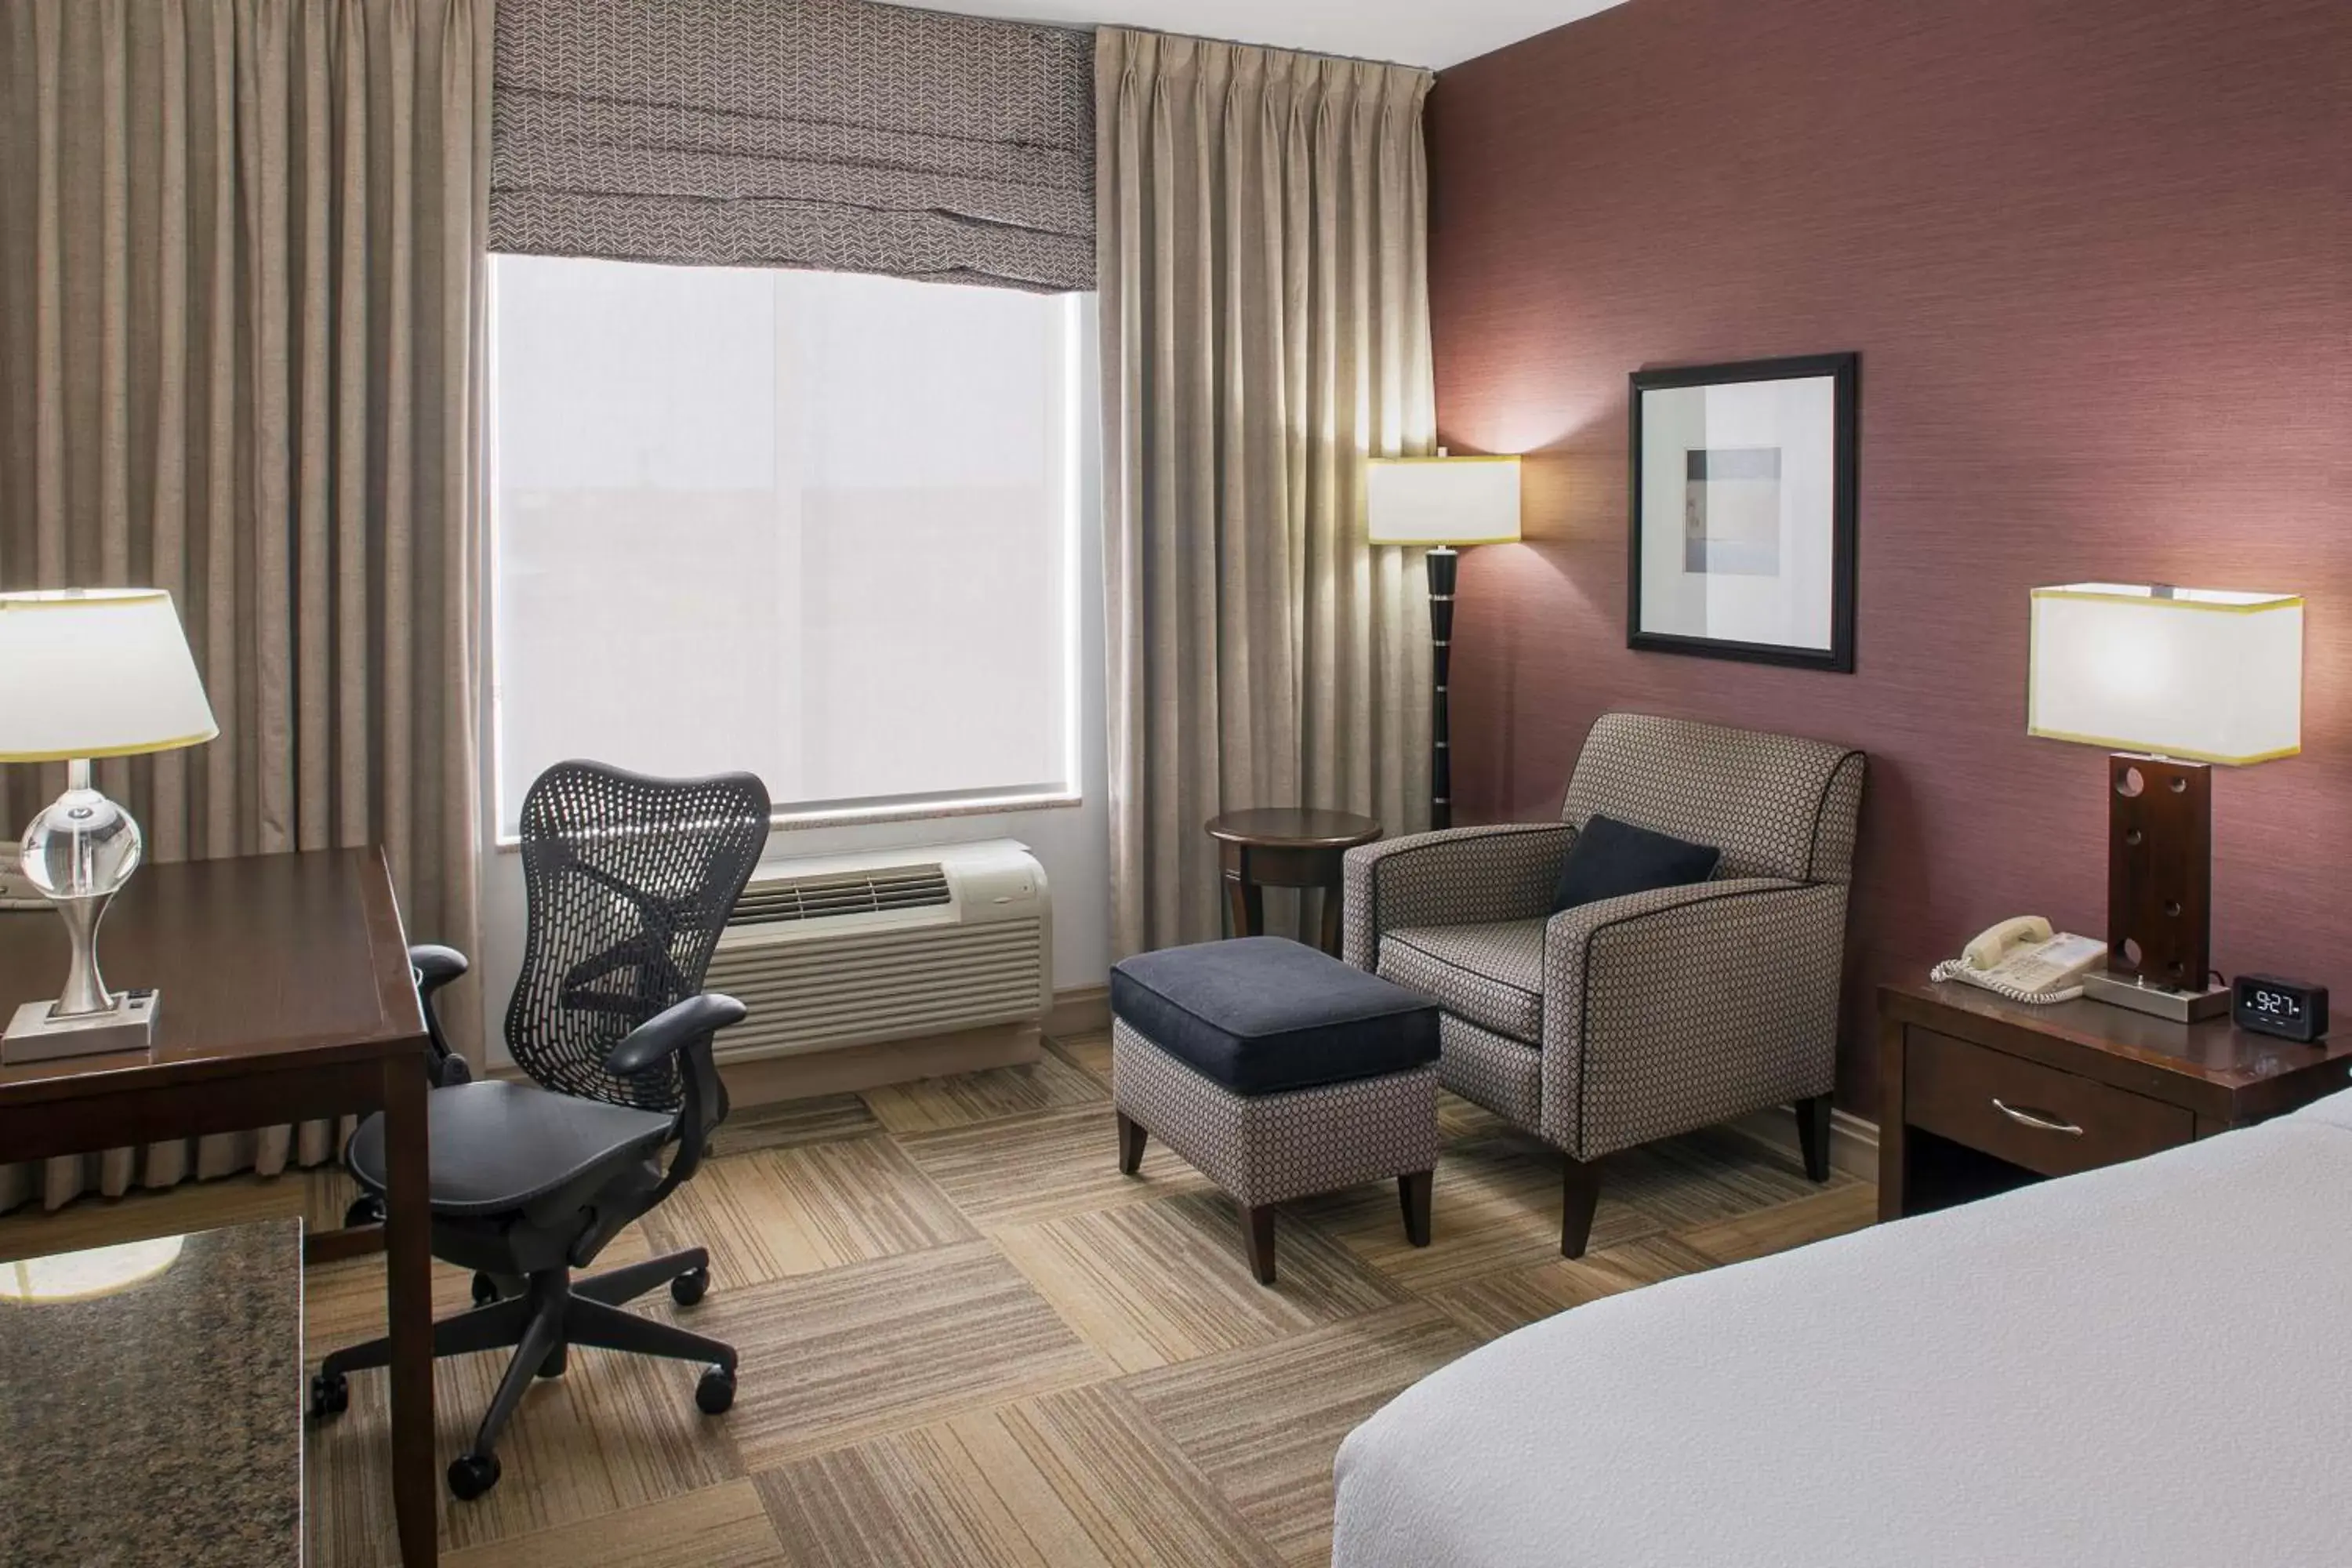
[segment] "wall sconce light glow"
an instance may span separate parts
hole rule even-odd
[[[183,1251],[184,1237],[176,1236],[0,1264],[0,1302],[27,1305],[50,1304],[84,1300],[113,1294],[156,1277],[173,1266]]]

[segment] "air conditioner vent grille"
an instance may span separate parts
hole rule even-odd
[[[953,897],[942,866],[933,863],[893,867],[868,872],[754,879],[738,900],[726,923],[730,929],[950,905]]]
[[[818,940],[721,942],[705,984],[746,1004],[751,1016],[716,1040],[720,1060],[802,1052],[1036,1019],[1045,1008],[1045,923],[1032,918],[969,925],[938,925],[894,931],[852,931]]]

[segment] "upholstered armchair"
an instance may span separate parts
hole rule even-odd
[[[1582,1255],[1600,1191],[1594,1162],[1614,1151],[1793,1101],[1808,1173],[1825,1181],[1848,886],[1865,763],[1864,753],[1832,744],[1643,715],[1611,713],[1597,721],[1577,762],[1559,823],[1455,828],[1396,838],[1350,850],[1345,861],[1345,956],[1350,963],[1434,997],[1442,1004],[1440,1081],[1564,1152],[1562,1254]],[[1713,879],[1549,911],[1560,868],[1580,829],[1596,814],[1721,849]]]

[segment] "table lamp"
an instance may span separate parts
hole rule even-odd
[[[2086,995],[2184,1023],[2229,1011],[2229,990],[2210,984],[2210,764],[2244,765],[2292,755],[2300,750],[2303,599],[2294,595],[2086,582],[2032,592],[2029,734],[2117,749],[2108,763],[2110,819],[2107,973],[2085,977]]]
[[[1518,541],[1520,534],[1520,459],[1516,456],[1452,458],[1442,451],[1438,457],[1371,458],[1368,479],[1367,512],[1371,543],[1427,548],[1426,565],[1433,641],[1432,777],[1431,827],[1451,826],[1448,688],[1453,614],[1459,546]]]
[[[169,594],[148,588],[0,593],[0,763],[67,762],[68,787],[27,828],[22,843],[24,874],[56,907],[68,928],[71,957],[62,994],[54,1002],[29,1002],[19,1008],[0,1040],[0,1061],[9,1064],[146,1047],[151,1042],[158,998],[154,991],[108,992],[97,962],[95,936],[108,903],[138,867],[143,847],[139,828],[128,812],[91,785],[90,760],[186,747],[212,739],[218,731]]]

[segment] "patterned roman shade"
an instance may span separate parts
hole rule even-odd
[[[1093,39],[1081,32],[847,0],[501,0],[497,9],[489,241],[492,250],[693,264],[787,266],[1003,285],[1046,292],[1095,287]]]

